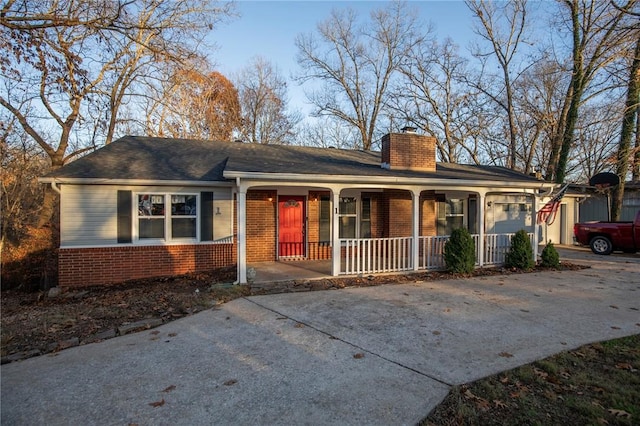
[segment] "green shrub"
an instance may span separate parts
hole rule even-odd
[[[467,274],[473,271],[475,264],[475,245],[472,237],[466,228],[458,228],[453,231],[449,239],[445,244],[444,249],[444,260],[448,270],[455,273],[463,273]]]
[[[548,241],[547,245],[546,245],[541,254],[541,266],[545,267],[556,268],[560,265],[559,255],[552,242]]]
[[[505,265],[507,268],[526,269],[530,269],[534,267],[535,263],[533,257],[533,252],[529,238],[525,230],[519,230],[511,239],[511,246],[505,257]]]

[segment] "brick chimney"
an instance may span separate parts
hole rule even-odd
[[[394,170],[405,170],[436,171],[436,156],[435,152],[436,144],[436,139],[430,136],[420,135],[416,133],[416,128],[412,127],[404,127],[401,133],[393,133],[383,136],[382,141],[382,168]]]

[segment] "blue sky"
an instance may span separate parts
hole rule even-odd
[[[359,12],[360,16],[367,17],[370,10],[385,6],[383,1],[238,1],[237,6],[240,17],[228,23],[223,24],[211,34],[209,41],[217,43],[218,49],[209,55],[216,69],[226,76],[231,77],[250,62],[252,56],[261,55],[277,66],[283,76],[288,78],[299,70],[295,59],[297,51],[294,42],[296,36],[301,33],[315,32],[317,24],[327,18],[333,8],[352,8]],[[420,19],[433,25],[440,40],[450,36],[462,49],[466,48],[473,35],[471,28],[471,14],[462,0],[451,1],[417,1],[409,2],[411,6],[418,9]],[[289,80],[289,90],[290,106],[306,111],[308,107],[304,105],[304,95],[302,89]]]

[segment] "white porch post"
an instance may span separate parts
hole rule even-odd
[[[340,272],[341,248],[339,240],[339,214],[340,188],[332,188],[332,225],[331,229],[332,239],[332,276],[338,276]]]
[[[419,245],[420,223],[420,197],[421,191],[416,189],[412,190],[413,211],[412,226],[413,224],[412,243],[412,266],[414,271],[418,271],[419,267]]]
[[[539,237],[538,235],[539,231],[539,226],[537,222],[537,209],[538,201],[537,203],[538,198],[535,192],[532,196],[532,201],[533,205],[532,207],[533,215],[532,213],[533,229],[534,234],[533,239],[533,246],[534,244],[533,250],[534,262],[537,262],[538,253]]]
[[[485,233],[485,196],[485,192],[483,192],[478,194],[479,207],[478,216],[478,240],[478,259],[479,267],[484,267]]]
[[[237,219],[238,223],[237,248],[237,273],[238,283],[243,284],[247,284],[246,245],[246,193],[247,189],[242,185],[238,185],[238,190],[237,194],[238,198],[238,204]]]

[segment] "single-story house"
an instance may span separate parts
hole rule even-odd
[[[382,137],[382,152],[303,147],[126,136],[41,178],[60,194],[59,286],[68,287],[109,284],[137,278],[179,274],[237,265],[237,282],[247,283],[247,265],[254,262],[329,259],[332,275],[369,274],[443,268],[442,249],[452,229],[466,226],[475,238],[478,267],[502,263],[512,233],[526,228],[536,252],[539,237],[535,217],[543,195],[551,193],[557,185],[501,167],[436,163],[435,139],[408,129]]]

